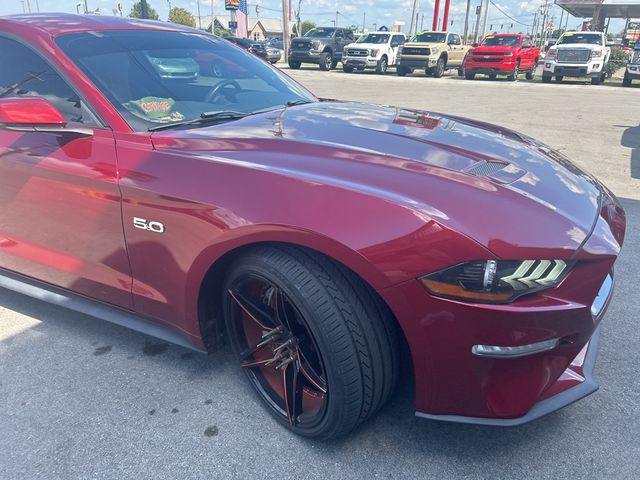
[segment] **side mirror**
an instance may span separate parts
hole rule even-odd
[[[472,43],[471,47],[472,46],[474,48],[478,47],[479,45],[477,42],[476,43]]]
[[[72,133],[84,136],[92,136],[94,132],[90,129],[82,128],[67,128],[67,122],[57,108],[46,99],[38,97],[10,97],[8,98],[0,98],[0,128],[19,131],[32,132],[65,133]]]

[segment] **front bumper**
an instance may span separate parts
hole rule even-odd
[[[343,57],[343,65],[358,68],[373,68],[377,67],[378,63],[378,59],[371,57]]]
[[[509,75],[515,70],[515,62],[476,62],[469,60],[465,64],[465,73],[494,75]]]
[[[640,64],[636,65],[627,65],[626,70],[627,75],[632,78],[635,79],[640,79]]]
[[[320,59],[320,56],[322,52],[318,51],[310,50],[291,50],[289,54],[289,60],[293,60],[300,61],[304,63],[319,63]]]
[[[613,284],[609,280],[624,237],[625,224],[624,213],[612,197],[603,192],[603,207],[592,233],[583,246],[575,255],[576,264],[559,285],[554,288],[526,296],[506,305],[474,304],[430,296],[417,281],[408,281],[381,292],[402,326],[410,348],[415,372],[416,412],[418,416],[439,420],[505,426],[526,423],[572,403],[597,390],[597,385],[593,378],[593,367],[597,354],[598,328],[612,296]],[[512,356],[478,355],[478,346],[516,347]],[[530,349],[528,354],[521,355],[528,347],[542,345],[550,341],[554,344],[549,348]]]
[[[399,57],[398,66],[415,70],[431,68],[435,67],[437,63],[437,58],[425,57],[424,58],[406,57]]]
[[[586,64],[576,64],[558,63],[552,60],[550,61],[545,61],[544,66],[544,73],[560,76],[571,77],[596,77],[602,74],[604,67],[604,59],[600,60],[593,60]]]

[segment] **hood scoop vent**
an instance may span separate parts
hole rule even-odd
[[[509,184],[514,182],[524,176],[527,172],[523,169],[511,163],[485,161],[481,161],[463,171],[464,173],[475,176],[482,177],[486,177],[503,184]]]
[[[482,161],[477,163],[469,168],[465,170],[465,173],[476,176],[490,177],[500,171],[504,169],[508,164],[500,162],[494,162]]]

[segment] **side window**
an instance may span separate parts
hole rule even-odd
[[[456,45],[461,45],[461,40],[459,35],[455,34],[453,36],[453,44]]]
[[[344,39],[344,35],[343,31],[339,30],[337,30],[335,34],[335,39],[339,41]]]
[[[393,38],[393,43],[395,43],[399,45],[403,45],[405,42],[405,37],[401,35],[394,35]]]
[[[48,63],[33,51],[19,42],[9,39],[0,37],[0,97],[38,96],[50,101],[60,112],[68,122],[95,123],[92,117],[83,106],[79,97],[73,90],[55,71]]]
[[[352,31],[347,31],[346,30],[345,35],[348,41],[353,41],[355,37],[354,36]]]

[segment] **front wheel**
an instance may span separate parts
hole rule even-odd
[[[396,68],[397,74],[398,76],[403,77],[407,75],[410,71],[408,68],[400,66],[397,66],[397,70]]]
[[[632,80],[628,72],[625,72],[625,73],[622,84],[625,87],[630,87],[632,84]]]
[[[376,73],[384,75],[387,71],[388,67],[388,62],[387,57],[383,56],[380,61],[379,61],[376,69]]]
[[[558,83],[561,83],[563,80],[564,76],[560,75],[558,75],[555,77],[555,81]]]
[[[346,73],[352,73],[354,71],[354,67],[349,66],[345,65],[343,65],[343,71]]]
[[[296,70],[300,69],[301,67],[301,61],[293,60],[289,60],[288,63],[290,68]]]
[[[278,246],[257,248],[236,260],[231,266],[225,282],[223,298],[225,323],[230,342],[248,379],[267,409],[282,425],[305,437],[328,439],[346,434],[377,411],[393,391],[398,373],[398,334],[390,311],[374,292],[349,270],[318,254],[304,249]]]
[[[508,80],[511,81],[516,81],[518,78],[519,73],[520,63],[519,61],[516,61],[513,72],[509,75],[507,77]]]
[[[436,78],[440,78],[444,75],[446,68],[446,62],[444,58],[445,57],[440,57],[437,63],[436,67],[434,67],[431,71],[432,75]]]
[[[334,63],[333,62],[332,54],[329,52],[325,52],[320,55],[319,64],[320,70],[325,71],[330,71],[333,67]]]
[[[550,83],[552,79],[552,75],[545,72],[543,72],[542,78],[542,82],[545,83]]]
[[[465,76],[466,80],[474,80],[476,75],[475,73],[466,73]]]

